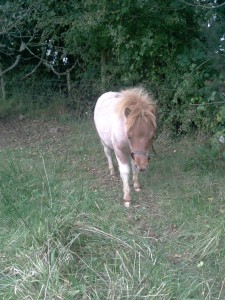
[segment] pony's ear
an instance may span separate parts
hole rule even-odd
[[[129,113],[130,115],[131,109],[127,107],[126,107],[124,111],[125,116],[128,117]]]

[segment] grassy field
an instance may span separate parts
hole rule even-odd
[[[172,140],[164,133],[160,135],[154,146],[159,155],[153,157],[148,172],[141,174],[141,182],[143,189],[139,194],[132,191],[133,203],[132,208],[126,209],[122,206],[122,189],[120,180],[110,178],[105,157],[91,121],[67,123],[68,131],[61,123],[61,130],[50,137],[37,138],[32,142],[22,142],[0,148],[0,263],[0,299],[8,299],[179,299],[185,300],[218,299],[225,299],[225,198],[224,167],[203,169],[197,161],[196,150],[199,145],[198,139],[184,138],[180,140]]]

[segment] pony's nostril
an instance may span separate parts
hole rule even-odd
[[[145,167],[141,167],[136,164],[135,165],[136,169],[140,172],[143,172],[147,169]]]
[[[140,172],[144,172],[147,168],[147,166],[142,166],[144,167],[140,167],[139,170]]]

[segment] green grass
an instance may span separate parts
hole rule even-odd
[[[130,209],[123,208],[121,200],[122,196],[121,181],[110,178],[105,157],[91,121],[85,121],[71,124],[72,130],[58,139],[56,143],[40,142],[39,146],[1,149],[0,156],[0,263],[0,299],[127,299],[197,299],[225,299],[225,241],[224,237],[225,191],[223,168],[208,171],[201,169],[191,161],[198,146],[198,142],[187,137],[179,141],[173,141],[165,134],[160,135],[155,147],[159,155],[152,158],[150,167],[146,174],[141,174],[142,193],[132,193],[134,203]]]

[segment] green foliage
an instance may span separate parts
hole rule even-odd
[[[213,168],[217,168],[223,166],[221,165],[225,166],[225,145],[224,136],[217,137],[217,135],[213,136],[215,137],[210,138],[208,142],[203,145],[197,150],[197,154],[196,158],[192,159],[193,164],[197,165],[203,169],[208,170],[206,169]]]
[[[216,116],[216,123],[215,121],[213,125],[214,127],[214,132],[215,132],[213,136],[208,143],[200,148],[199,153],[200,156],[199,161],[202,162],[204,167],[206,168],[209,166],[217,166],[222,164],[225,165],[225,106],[221,106]]]
[[[59,1],[51,0],[47,1],[21,0],[16,4],[12,1],[8,1],[2,6],[0,12],[2,21],[0,32],[1,36],[0,59],[2,69],[9,67],[15,59],[22,42],[26,45],[26,49],[22,52],[22,58],[18,67],[7,74],[6,89],[12,93],[20,88],[19,79],[26,77],[24,82],[32,91],[36,83],[51,82],[49,88],[55,91],[62,91],[61,86],[64,85],[63,96],[68,97],[69,107],[85,112],[87,106],[92,108],[96,99],[102,91],[117,89],[140,84],[152,91],[159,103],[160,124],[178,134],[193,132],[201,130],[214,134],[223,130],[224,124],[219,118],[224,100],[224,83],[225,79],[224,64],[224,33],[225,15],[223,5],[216,9],[208,9],[201,5],[193,6],[179,0],[127,1],[94,0],[80,1]],[[69,90],[68,75],[69,69],[71,85]],[[210,1],[208,5],[216,5]]]

